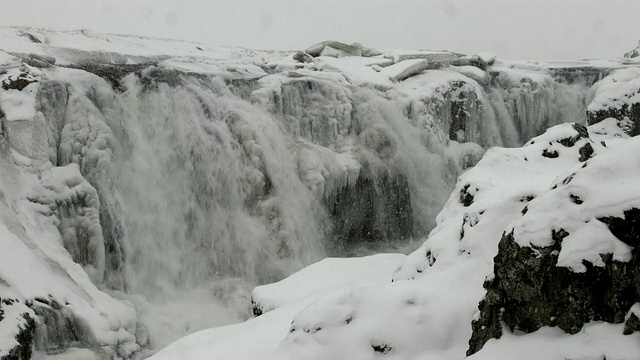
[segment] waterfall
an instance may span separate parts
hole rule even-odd
[[[116,162],[118,184],[127,213],[128,238],[133,255],[129,262],[132,279],[131,290],[149,294],[163,293],[171,289],[191,288],[220,277],[244,277],[260,283],[276,280],[323,256],[323,240],[327,224],[326,214],[297,176],[288,143],[278,123],[264,111],[232,95],[218,78],[201,80],[185,77],[182,85],[171,85],[160,82],[142,86],[140,79],[130,76],[125,83],[127,90],[117,96],[122,110],[118,116],[126,119],[122,155]]]
[[[86,71],[59,68],[45,71],[49,80],[41,82],[38,104],[46,123],[48,151],[43,151],[54,166],[68,168],[65,180],[76,193],[38,201],[62,204],[57,225],[68,253],[82,264],[94,283],[115,297],[135,302],[140,322],[148,327],[135,336],[142,339],[147,331],[154,347],[161,347],[184,334],[207,327],[239,321],[248,316],[249,291],[254,285],[275,281],[327,255],[341,256],[395,250],[426,237],[435,225],[435,217],[453,190],[457,176],[480,159],[485,149],[492,146],[518,146],[553,124],[572,121],[584,122],[584,100],[589,87],[581,82],[562,83],[546,75],[514,80],[507,70],[482,83],[449,70],[430,70],[416,79],[415,88],[405,95],[396,89],[352,86],[331,76],[288,77],[273,73],[260,79],[224,80],[216,76],[181,72],[160,67],[122,68],[114,65],[93,69],[100,77]],[[51,177],[52,189],[63,176]]]

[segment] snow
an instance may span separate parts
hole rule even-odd
[[[35,109],[35,100],[39,87],[39,83],[35,82],[28,85],[21,91],[13,89],[0,92],[0,106],[5,114],[6,121],[32,120],[36,116]],[[7,80],[12,77],[12,75],[17,77],[21,72],[13,70],[13,71],[5,75],[0,76],[0,82]]]
[[[18,343],[15,339],[21,329],[25,329],[27,325],[23,313],[33,317],[35,315],[33,311],[23,303],[15,302],[11,305],[4,303],[0,303],[0,308],[2,311],[2,320],[0,320],[0,357],[6,356]],[[1,280],[0,283],[0,290],[2,290],[3,285]]]
[[[252,293],[252,299],[264,313],[285,305],[304,300],[319,293],[324,293],[339,287],[351,284],[378,280],[385,281],[391,281],[391,274],[404,255],[398,254],[378,254],[372,256],[357,258],[327,258],[308,266],[302,271],[295,273],[276,283],[256,287]]]
[[[635,103],[640,102],[640,68],[634,67],[617,70],[610,75],[595,84],[591,89],[587,99],[588,103],[587,111],[592,111],[616,109],[628,106]]]
[[[583,226],[562,240],[562,248],[558,257],[557,266],[570,268],[575,272],[586,272],[586,268],[583,263],[585,260],[596,266],[604,267],[605,263],[602,259],[601,254],[613,254],[613,260],[624,262],[631,260],[631,252],[632,248],[621,241],[612,234],[606,225],[594,218],[592,218]]]
[[[400,254],[379,254],[372,256],[348,259],[328,258],[311,265],[279,282],[255,288],[253,295],[255,301],[263,305],[265,313],[244,323],[200,331],[179,340],[154,355],[152,359],[174,359],[178,357],[191,359],[232,358],[237,360],[263,358],[269,354],[275,354],[280,342],[287,334],[287,330],[295,315],[326,294],[341,289],[353,289],[355,285],[364,283],[380,285],[390,282],[391,271],[404,256]]]
[[[569,335],[557,328],[545,327],[533,333],[524,335],[516,335],[506,331],[500,340],[491,339],[481,351],[466,359],[472,360],[487,360],[508,359],[531,360],[602,359],[632,360],[637,359],[640,349],[640,334],[636,333],[625,336],[621,336],[624,325],[593,322],[585,325],[581,331],[574,335]]]
[[[8,53],[49,55],[56,58],[58,64],[68,64],[92,61],[102,63],[149,63],[164,60],[173,57],[188,57],[195,60],[200,59],[223,60],[255,57],[264,60],[282,56],[283,52],[267,51],[258,51],[234,47],[219,47],[177,40],[149,38],[136,36],[109,34],[98,34],[86,30],[72,31],[55,31],[40,29],[13,27],[5,27],[0,29],[0,43],[2,43],[3,51]],[[41,39],[42,43],[34,43],[27,37],[22,35],[27,33]]]
[[[640,162],[636,160],[629,160],[629,154],[637,154],[640,150],[640,139],[632,138],[607,149],[603,153],[588,161],[588,165],[584,168],[580,165],[569,167],[558,175],[551,188],[528,205],[528,212],[514,224],[514,237],[520,246],[547,246],[553,243],[550,229],[563,229],[570,234],[578,231],[583,235],[588,232],[594,234],[583,239],[593,245],[590,249],[593,253],[589,255],[580,253],[587,245],[577,245],[570,240],[571,249],[578,254],[565,253],[562,258],[572,264],[576,262],[568,259],[595,259],[601,251],[606,251],[621,259],[628,259],[628,249],[612,239],[610,234],[605,236],[606,231],[597,223],[593,223],[593,219],[610,216],[624,217],[624,211],[636,207],[640,207],[640,189],[629,185],[634,183],[640,174]],[[571,197],[577,197],[581,202],[572,201]],[[594,237],[598,233],[605,237],[599,238]],[[594,146],[597,152],[603,150]],[[597,259],[595,265],[601,262]]]

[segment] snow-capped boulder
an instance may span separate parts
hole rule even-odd
[[[595,84],[590,91],[588,99],[590,102],[587,108],[587,119],[589,124],[594,124],[607,118],[615,118],[628,123],[624,126],[630,136],[640,135],[640,68],[632,67],[614,71],[613,73]]]
[[[530,201],[515,221],[503,233],[494,262],[494,275],[484,283],[488,293],[479,306],[480,314],[473,324],[474,333],[470,341],[469,355],[478,351],[491,338],[499,338],[503,332],[502,324],[512,331],[530,333],[546,326],[556,326],[570,334],[578,333],[587,322],[600,321],[612,323],[633,322],[635,318],[628,315],[632,305],[640,301],[640,247],[638,230],[640,222],[640,190],[633,185],[640,180],[640,162],[635,160],[640,152],[640,139],[633,138],[607,148],[607,142],[602,142],[592,159],[585,159],[581,150],[579,160],[583,164],[568,169],[555,180],[551,187]],[[567,141],[558,141],[564,147],[569,147]],[[609,124],[616,125],[615,119],[608,119]],[[589,142],[594,149],[598,143]],[[585,138],[580,130],[578,136]]]
[[[305,50],[305,54],[306,53],[314,57],[321,56],[327,47],[332,48],[334,53],[336,49],[345,55],[356,56],[363,56],[363,48],[362,44],[354,43],[350,45],[336,41],[328,40],[316,44],[311,46]]]

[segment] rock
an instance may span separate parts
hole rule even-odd
[[[406,60],[423,59],[429,61],[429,63],[436,64],[436,63],[448,65],[461,56],[461,54],[454,53],[445,51],[417,51],[413,52],[390,53],[385,55],[384,57],[394,60],[395,64]]]
[[[629,121],[633,124],[628,127],[627,135],[634,136],[640,134],[640,95],[640,69],[634,67],[630,67],[615,71],[611,74],[600,81],[593,85],[589,95],[591,99],[587,108],[587,121],[589,125],[597,123],[608,118],[614,118],[620,121]]]
[[[474,55],[470,56],[460,57],[452,61],[451,60],[451,65],[460,66],[473,66],[481,69],[485,71],[488,66],[488,63],[482,59],[482,58],[477,55]]]
[[[343,52],[347,55],[356,56],[363,56],[363,46],[357,43],[354,43],[350,45],[336,41],[327,40],[314,45],[306,49],[304,52],[314,57],[320,56],[325,47],[330,47],[334,49],[339,50]]]
[[[26,37],[33,43],[42,43],[42,41],[38,38],[32,34],[28,32],[24,31],[20,31],[19,34],[19,36]]]
[[[329,46],[325,46],[320,55],[321,56],[335,57],[336,58],[344,57],[347,55],[344,51],[340,50],[334,48]]]
[[[640,317],[639,319],[640,311],[640,303],[636,303],[629,312],[627,316],[627,320],[625,321],[625,325],[624,329],[623,334],[628,335],[632,334],[635,332],[640,332]]]
[[[404,80],[425,70],[428,69],[429,63],[427,60],[421,59],[415,59],[413,60],[408,60],[400,62],[390,66],[383,69],[380,73],[387,75],[391,81],[395,82]]]
[[[6,336],[10,334],[15,336],[16,345],[9,349],[1,347],[9,339],[3,339],[3,344],[0,344],[0,360],[17,360],[30,359],[33,351],[33,342],[36,325],[32,311],[23,303],[18,300],[3,297],[0,301],[0,333]]]
[[[55,64],[56,60],[54,57],[46,55],[40,55],[32,53],[22,59],[23,62],[31,66],[39,68],[47,68]]]
[[[363,48],[362,55],[364,57],[370,57],[382,55],[382,52],[379,51],[375,49],[369,48]]]
[[[482,53],[477,53],[476,56],[477,56],[488,65],[490,66],[494,64],[496,59],[496,55],[492,53],[484,52],[480,52]]]
[[[313,61],[313,57],[305,52],[299,51],[293,55],[293,59],[299,62],[306,63],[312,63]]]
[[[570,334],[578,333],[587,322],[598,321],[620,324],[625,322],[625,334],[639,331],[638,311],[630,311],[640,300],[640,192],[630,188],[622,193],[618,188],[623,184],[638,181],[638,166],[631,164],[623,166],[622,154],[638,151],[640,142],[631,139],[615,148],[603,152],[565,178],[557,180],[552,187],[529,202],[520,218],[514,221],[502,236],[494,260],[494,275],[483,284],[486,290],[485,299],[479,303],[480,315],[472,322],[473,333],[469,343],[468,356],[478,352],[489,339],[501,337],[504,326],[513,332],[531,333],[545,326],[557,327]],[[589,139],[589,133],[581,125],[572,125],[577,135],[557,140],[563,146],[577,146],[577,140]],[[582,157],[590,156],[594,149],[587,151],[583,145],[578,151]],[[562,218],[556,211],[567,213],[579,207],[579,211]],[[588,188],[578,196],[573,192]],[[567,156],[565,151],[560,151],[560,156]],[[611,216],[601,216],[606,210]],[[602,177],[594,181],[595,174]]]
[[[10,90],[12,89],[21,91],[30,84],[39,81],[30,74],[26,72],[20,72],[19,74],[15,75],[8,76],[2,80],[1,85],[2,83],[2,89],[6,90]]]

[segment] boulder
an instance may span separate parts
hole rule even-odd
[[[463,55],[446,51],[420,51],[397,52],[393,52],[389,53],[383,57],[391,59],[396,63],[398,63],[407,60],[421,59],[429,61],[429,63],[436,64],[436,63],[441,64],[448,65]]]
[[[293,59],[299,62],[304,63],[312,63],[313,61],[313,57],[305,52],[299,51],[293,55]]]
[[[469,56],[460,57],[452,61],[451,60],[451,65],[460,66],[473,66],[485,70],[489,65],[484,59],[477,55],[467,55]]]
[[[347,56],[348,54],[347,55],[344,51],[337,49],[336,49],[330,46],[326,46],[322,51],[319,56],[325,56],[338,58]]]
[[[313,45],[305,50],[305,54],[306,53],[314,57],[320,56],[325,47],[330,47],[337,50],[344,52],[344,54],[354,56],[363,56],[363,48],[362,44],[354,43],[350,45],[336,41],[327,40]]]
[[[494,275],[485,281],[486,296],[479,304],[480,315],[472,322],[473,334],[469,342],[468,356],[478,352],[489,339],[501,337],[505,328],[513,332],[531,333],[545,326],[557,327],[569,334],[577,334],[588,322],[597,321],[620,324],[625,323],[625,333],[629,334],[640,330],[636,303],[640,301],[640,191],[623,186],[640,181],[640,164],[626,162],[623,155],[640,153],[640,139],[632,138],[590,159],[578,168],[560,177],[548,190],[529,202],[518,219],[503,233],[494,262]],[[574,125],[577,135],[557,140],[563,147],[568,148],[584,142],[589,136],[584,126]]]
[[[633,136],[640,134],[640,69],[634,68],[626,68],[615,71],[610,75],[593,85],[589,95],[591,100],[587,108],[587,122],[591,125],[608,118],[613,118],[629,124],[623,124],[628,135]]]
[[[385,68],[379,72],[388,76],[391,81],[395,82],[404,80],[425,70],[429,68],[429,61],[422,59],[414,59],[400,62]]]

